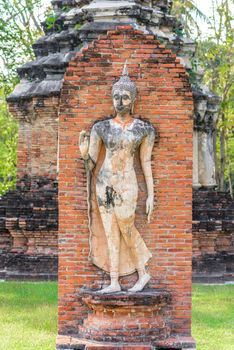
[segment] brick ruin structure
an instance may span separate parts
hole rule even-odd
[[[59,304],[57,349],[76,348],[95,349],[101,347],[111,349],[138,349],[142,346],[146,349],[195,349],[195,343],[191,335],[192,236],[192,188],[193,128],[193,102],[191,88],[185,68],[177,57],[152,35],[147,34],[130,26],[122,25],[95,40],[75,56],[70,62],[65,74],[61,96],[59,124]],[[95,122],[107,119],[113,109],[111,95],[112,85],[119,80],[123,65],[127,58],[130,77],[137,85],[138,93],[133,114],[151,123],[158,130],[159,137],[153,149],[152,162],[155,196],[157,203],[150,223],[148,223],[145,208],[147,195],[144,177],[137,155],[134,168],[137,174],[139,193],[136,212],[136,226],[152,254],[148,269],[152,277],[146,290],[140,292],[99,294],[94,292],[109,283],[109,275],[89,261],[89,237],[88,212],[93,212],[93,220],[98,214],[94,212],[96,202],[87,204],[86,179],[85,167],[79,151],[79,134],[83,129],[88,131]],[[124,291],[136,284],[137,272],[119,278]],[[111,140],[107,163],[113,164],[115,160],[109,160],[109,152],[115,157],[115,139],[107,127],[103,129],[107,135],[105,140]],[[112,189],[118,191],[115,185],[116,177],[121,176],[123,163],[116,160],[114,175],[110,176],[114,183]],[[123,143],[131,140],[123,139],[121,146],[122,156],[128,152]],[[97,224],[92,234],[96,237],[101,229]],[[109,196],[106,191],[102,201],[108,203]],[[130,138],[134,138],[134,130],[129,127]],[[122,206],[116,202],[116,212]],[[97,177],[100,167],[92,177]],[[109,188],[104,180],[105,191]],[[95,187],[91,186],[91,197]],[[121,202],[121,195],[115,192]],[[99,244],[104,246],[104,238]]]
[[[57,182],[58,164],[58,127],[61,92],[65,72],[71,60],[84,48],[100,36],[119,25],[130,25],[134,28],[156,36],[158,40],[178,57],[190,76],[194,76],[191,63],[195,53],[195,45],[193,41],[181,34],[182,25],[170,14],[172,4],[171,0],[139,1],[55,0],[52,3],[56,16],[56,21],[53,28],[48,29],[44,23],[45,34],[33,46],[36,59],[19,68],[20,83],[8,99],[9,109],[19,122],[19,135],[17,173],[17,188],[0,199],[0,278],[45,279],[57,278],[58,206],[58,187]],[[194,149],[193,153],[194,167],[193,182],[194,186],[193,211],[194,280],[200,281],[209,279],[213,281],[233,278],[233,237],[234,203],[228,194],[217,192],[214,173],[213,137],[216,123],[219,99],[202,85],[202,71],[198,70],[196,74],[196,82],[193,86],[194,110]]]

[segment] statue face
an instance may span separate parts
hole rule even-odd
[[[120,91],[122,90],[115,90],[113,96],[113,104],[115,109],[118,115],[119,114],[124,115],[130,113],[134,102],[133,100],[130,92],[126,90]]]

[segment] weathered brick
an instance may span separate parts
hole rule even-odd
[[[136,224],[153,254],[149,269],[153,276],[150,288],[166,288],[174,295],[171,319],[173,333],[190,335],[191,301],[191,247],[192,165],[192,116],[193,104],[187,76],[184,68],[177,64],[176,57],[160,43],[132,30],[124,29],[110,32],[98,42],[93,43],[102,57],[97,57],[95,50],[91,47],[75,57],[67,69],[61,98],[60,119],[60,193],[59,197],[60,209],[60,240],[59,309],[59,330],[60,334],[73,333],[77,335],[79,326],[87,315],[87,309],[76,296],[81,287],[98,288],[108,280],[108,276],[91,264],[87,258],[89,247],[89,236],[87,216],[86,190],[84,165],[79,153],[78,144],[79,131],[87,129],[97,120],[109,116],[112,112],[111,91],[112,85],[119,77],[124,61],[128,58],[130,77],[136,81],[139,92],[135,110],[135,114],[149,119],[159,131],[160,141],[155,145],[153,157],[153,172],[155,183],[155,198],[157,202],[151,225],[147,225],[144,210],[146,195],[143,175],[137,160],[136,166],[139,185],[141,189],[137,211]],[[120,280],[125,289],[136,281],[136,274]],[[71,308],[67,308],[68,300]],[[151,57],[155,58],[153,63]]]

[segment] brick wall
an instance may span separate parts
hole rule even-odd
[[[39,98],[35,97],[30,100],[23,100],[20,102],[10,102],[9,107],[10,111],[19,122],[19,139],[17,151],[17,189],[8,193],[0,200],[0,246],[3,251],[11,251],[18,253],[53,255],[57,255],[57,229],[58,221],[57,198],[57,159],[58,137],[58,115],[59,97],[49,97],[45,98]]]
[[[57,154],[58,132],[58,113],[59,97],[39,98],[35,97],[30,100],[23,100],[19,102],[9,102],[9,108],[14,117],[19,120],[19,139],[17,153],[17,188],[3,196],[0,200],[0,248],[2,255],[0,261],[0,276],[7,279],[12,278],[42,279],[55,278],[57,273],[57,240],[58,230],[57,177]]]
[[[32,178],[38,178],[43,177],[52,179],[56,179],[57,173],[57,164],[58,122],[58,113],[59,97],[48,97],[46,98],[39,98],[35,97],[32,99],[14,103],[13,102],[9,103],[9,108],[14,117],[19,120],[19,139],[17,151],[17,179],[19,183],[26,174]]]
[[[150,284],[151,288],[164,288],[172,293],[173,304],[172,331],[178,334],[190,334],[191,306],[192,212],[192,117],[193,103],[188,80],[184,68],[173,54],[151,36],[146,36],[129,28],[123,28],[102,37],[80,53],[71,61],[66,73],[61,98],[59,137],[60,142],[59,181],[59,328],[60,334],[78,333],[78,326],[87,314],[87,309],[81,304],[79,290],[84,287],[99,288],[109,277],[88,261],[89,245],[89,236],[87,210],[86,176],[83,162],[80,156],[78,145],[79,132],[83,129],[88,130],[95,121],[110,115],[112,111],[111,90],[113,83],[119,79],[124,62],[128,58],[130,77],[136,82],[139,93],[136,105],[135,113],[149,120],[158,130],[160,137],[159,143],[155,145],[153,155],[153,172],[155,187],[155,210],[151,225],[146,223],[145,210],[145,186],[141,169],[136,165],[140,192],[137,212],[136,225],[154,256],[148,268],[153,277]],[[122,279],[121,283],[127,286],[137,278],[133,275]]]
[[[58,260],[56,255],[34,254],[26,254],[9,252],[5,252],[0,255],[0,279],[15,280],[31,280],[35,281],[43,280],[41,281],[50,280],[56,280],[57,278]]]
[[[234,280],[234,274],[234,202],[229,193],[212,190],[199,190],[194,192],[193,199],[193,273],[194,281],[216,282],[226,280]]]

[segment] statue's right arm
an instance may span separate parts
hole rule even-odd
[[[79,146],[82,158],[83,158],[86,163],[86,167],[91,171],[92,171],[96,164],[99,154],[101,146],[102,141],[100,137],[97,133],[94,126],[93,126],[90,136],[89,136],[85,130],[81,131],[79,139]]]

